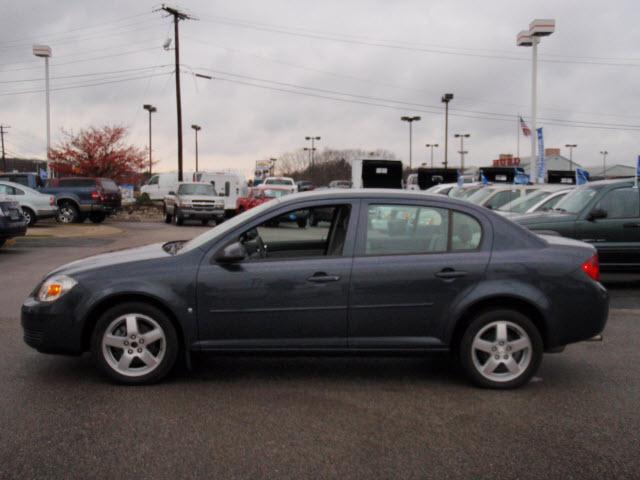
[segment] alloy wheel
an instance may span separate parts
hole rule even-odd
[[[167,345],[165,333],[161,326],[153,319],[145,315],[134,313],[130,313],[120,316],[111,322],[102,337],[102,353],[108,365],[119,374],[130,377],[137,377],[145,375],[153,371],[161,364],[166,352]]]
[[[525,330],[515,323],[503,319],[486,324],[475,336],[472,343],[472,357],[473,365],[484,378],[494,382],[509,382],[521,376],[527,369],[532,359],[532,342]]]

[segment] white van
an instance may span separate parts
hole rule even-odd
[[[244,175],[238,172],[231,170],[215,171],[196,172],[194,175],[194,181],[199,182],[209,183],[213,184],[218,195],[223,197],[225,202],[225,214],[227,218],[233,216],[236,211],[237,200],[238,198],[247,196],[248,192],[247,182]]]
[[[170,191],[175,191],[178,183],[178,172],[175,171],[171,172],[164,172],[152,175],[145,185],[141,186],[140,191],[141,194],[146,193],[152,201],[163,201]],[[194,176],[194,171],[183,171],[183,181],[192,181]]]

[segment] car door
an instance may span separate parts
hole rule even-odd
[[[578,239],[592,244],[597,248],[601,264],[611,267],[640,266],[640,194],[639,190],[629,185],[608,190],[595,204],[593,208],[583,213],[581,217],[576,224],[576,234]],[[590,219],[589,213],[595,209],[606,211],[606,218]]]
[[[453,210],[437,202],[423,203],[419,201],[392,201],[369,200],[362,204],[358,229],[358,239],[352,273],[350,297],[349,346],[356,348],[382,348],[411,347],[418,348],[441,345],[450,310],[455,303],[474,287],[484,275],[490,256],[491,226],[485,217],[459,207]]]
[[[359,201],[336,201],[324,202],[317,208],[334,208],[336,212],[331,223],[301,228],[295,223],[279,223],[274,220],[302,210],[310,210],[313,205],[308,201],[295,207],[271,209],[269,213],[239,228],[229,235],[206,256],[199,270],[197,284],[197,298],[200,339],[204,349],[247,348],[346,348],[348,296]],[[222,246],[240,239],[251,238],[255,229],[266,248],[267,258],[258,258],[250,248],[257,238],[243,241],[251,256],[233,265],[217,263],[214,256]]]

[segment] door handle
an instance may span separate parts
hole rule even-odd
[[[456,270],[450,268],[446,268],[436,273],[435,272],[435,276],[442,279],[454,279],[464,277],[468,275],[468,272]]]
[[[328,275],[323,272],[318,272],[313,275],[307,278],[307,281],[315,283],[326,283],[338,281],[340,280],[340,276],[334,275]]]
[[[622,227],[626,228],[640,228],[640,223],[626,223],[622,225],[624,226]]]

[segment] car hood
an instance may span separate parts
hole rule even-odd
[[[172,255],[163,249],[163,243],[158,243],[140,247],[110,252],[89,257],[66,264],[50,272],[46,277],[56,274],[72,275],[102,268],[107,267],[161,258],[171,257]]]
[[[522,225],[531,225],[551,223],[571,222],[576,220],[577,216],[576,214],[553,211],[548,211],[546,212],[535,212],[527,214],[514,215],[509,217],[512,221],[516,222]]]

